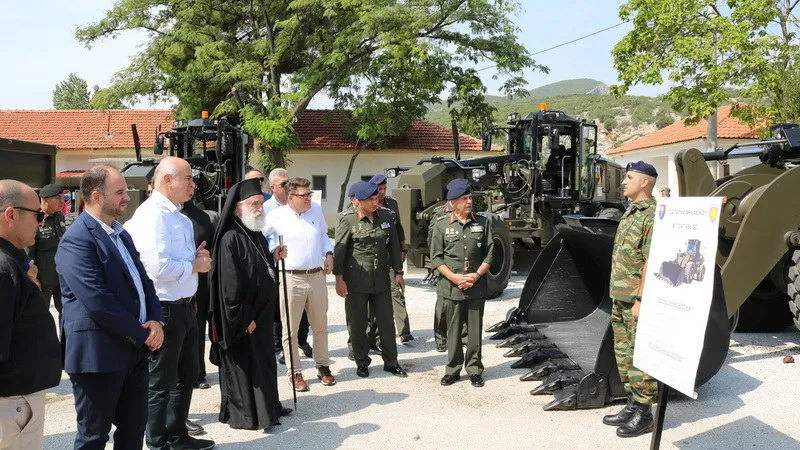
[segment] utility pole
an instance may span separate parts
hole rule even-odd
[[[707,117],[707,129],[706,133],[707,139],[707,152],[713,152],[717,150],[718,142],[717,138],[718,132],[718,121],[717,108],[715,107],[712,113]],[[718,64],[719,55],[717,46],[718,36],[716,31],[713,31],[713,43],[714,59]],[[709,17],[713,18],[716,14],[712,6],[708,4],[707,10]],[[719,164],[717,166],[717,175],[719,178],[719,173],[723,166]]]

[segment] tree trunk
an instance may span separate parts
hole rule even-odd
[[[359,155],[363,147],[356,147],[356,149],[351,157],[349,164],[340,192],[340,197],[337,211],[343,211],[344,207],[344,203],[345,199],[350,176],[356,159]]]

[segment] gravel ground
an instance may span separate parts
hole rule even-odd
[[[282,420],[282,424],[269,432],[234,430],[217,421],[219,402],[217,367],[208,364],[210,390],[195,390],[189,418],[205,426],[207,438],[215,439],[218,448],[238,449],[261,448],[500,448],[647,448],[651,435],[625,440],[616,437],[614,428],[601,424],[601,416],[618,411],[619,404],[592,410],[546,412],[541,408],[553,398],[528,394],[539,382],[520,382],[518,377],[526,371],[509,369],[515,358],[502,358],[505,349],[498,349],[485,335],[483,351],[486,387],[473,388],[467,378],[447,388],[439,385],[446,360],[445,354],[436,352],[431,329],[436,289],[421,283],[425,272],[414,268],[408,272],[406,297],[414,340],[407,345],[398,345],[401,364],[409,371],[409,377],[402,380],[382,371],[381,357],[372,355],[371,377],[364,379],[355,376],[355,364],[347,359],[343,300],[336,295],[329,276],[329,319],[331,368],[339,383],[328,388],[317,381],[312,361],[303,357],[304,374],[311,387],[310,392],[298,393],[298,410]],[[776,334],[733,334],[728,361],[721,371],[698,391],[698,400],[675,396],[669,403],[662,443],[663,448],[729,449],[734,448],[800,448],[800,428],[797,423],[796,405],[800,404],[800,389],[796,389],[799,364],[784,364],[781,359],[788,354],[800,359],[800,333],[791,329]],[[71,448],[76,428],[71,386],[65,373],[60,385],[47,393],[45,449]],[[502,297],[486,302],[485,326],[503,319],[508,308],[516,306],[525,278],[515,274]],[[284,406],[292,407],[292,392],[283,366],[279,366],[279,391]]]

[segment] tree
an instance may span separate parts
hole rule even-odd
[[[92,97],[89,103],[91,108],[97,110],[120,109],[126,109],[126,107],[122,100],[114,89],[105,89],[101,88],[97,85],[94,84]]]
[[[90,109],[90,97],[87,82],[82,78],[73,73],[69,73],[67,79],[57,84],[53,92],[52,102],[54,108],[58,110],[73,109]]]
[[[797,69],[798,43],[796,35],[797,21],[794,15],[798,0],[631,0],[620,7],[620,18],[633,22],[633,28],[614,48],[612,53],[621,84],[611,88],[615,95],[624,94],[634,84],[662,84],[665,76],[673,85],[665,96],[675,110],[688,113],[690,124],[708,116],[716,107],[731,102],[733,94],[745,100],[748,104],[736,104],[731,114],[753,125],[763,116],[770,121],[800,120],[799,90],[791,83],[799,78]],[[730,88],[739,88],[738,93]]]
[[[146,96],[154,100],[178,98],[177,117],[195,117],[203,110],[212,110],[215,116],[235,117],[257,139],[257,148],[263,148],[274,165],[283,166],[286,152],[297,146],[293,127],[296,119],[314,97],[323,92],[333,100],[337,109],[351,109],[360,147],[373,146],[405,132],[413,120],[423,117],[428,104],[437,103],[444,92],[453,117],[484,124],[490,122],[492,109],[485,102],[486,88],[478,76],[477,65],[495,63],[506,94],[521,94],[524,90],[523,69],[530,68],[547,69],[537,65],[517,39],[517,30],[507,16],[518,7],[514,0],[289,0],[249,0],[178,2],[159,0],[121,0],[98,22],[78,29],[76,37],[87,46],[130,29],[148,30],[151,40],[129,65],[115,75],[111,88],[121,100]]]

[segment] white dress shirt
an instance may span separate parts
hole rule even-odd
[[[181,208],[173,203],[155,189],[149,198],[139,206],[131,219],[123,225],[131,236],[141,256],[142,262],[155,287],[159,301],[169,302],[192,296],[196,293],[198,285],[198,275],[193,272],[192,263],[196,256],[193,227],[191,220],[180,212]]]
[[[124,230],[123,226],[117,220],[113,220],[111,226],[107,225],[87,210],[83,211],[96,221],[108,235],[117,248],[127,268],[136,288],[139,298],[139,321],[142,325],[147,321],[146,302],[141,276],[130,253],[125,246],[122,240],[119,236]]]
[[[328,228],[320,205],[312,203],[311,208],[304,213],[298,214],[287,205],[281,206],[267,215],[263,232],[267,236],[273,235],[277,236],[282,235],[287,249],[286,270],[308,270],[323,267],[326,252],[333,252],[333,247],[328,236]]]
[[[266,217],[281,206],[278,202],[276,197],[274,195],[269,199],[263,202],[263,213],[265,217]],[[273,253],[278,244],[278,240],[277,236],[273,234],[269,234],[265,232],[265,236],[267,240],[269,252]]]

